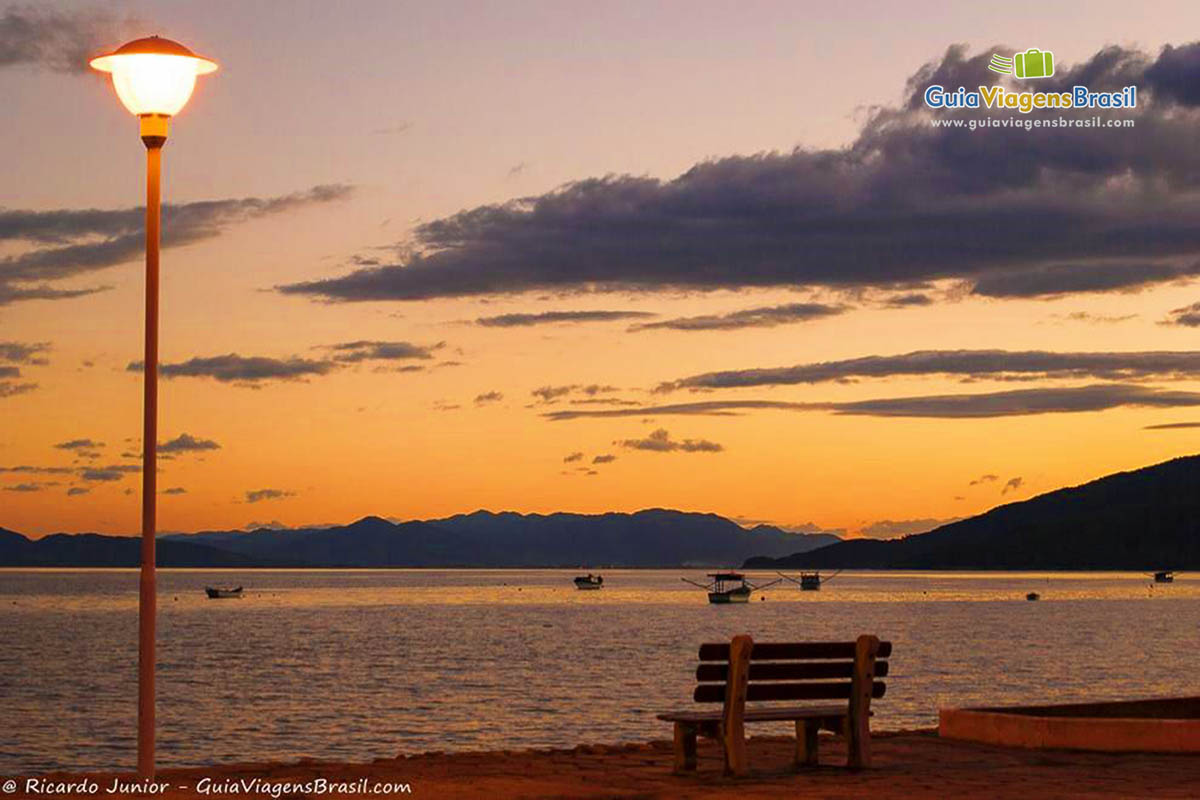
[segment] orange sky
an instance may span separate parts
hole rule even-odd
[[[1028,16],[1013,8],[932,13],[933,4],[909,4],[920,26],[844,9],[806,18],[792,3],[702,6],[619,4],[568,14],[554,4],[512,6],[367,4],[354,15],[336,14],[318,4],[181,4],[116,6],[223,63],[171,128],[163,194],[170,202],[287,195],[330,184],[352,186],[345,196],[221,224],[219,233],[163,252],[162,361],[228,354],[329,361],[333,344],[361,341],[405,342],[430,349],[430,359],[335,362],[327,374],[241,385],[195,376],[162,381],[160,439],[188,435],[220,445],[162,461],[159,487],[184,489],[159,500],[161,530],[343,522],[368,514],[421,519],[477,509],[597,512],[663,506],[790,525],[859,531],[881,521],[938,520],[970,515],[1006,501],[1196,451],[1200,429],[1144,430],[1147,425],[1200,420],[1200,409],[1122,407],[1104,411],[964,419],[857,416],[822,410],[761,410],[722,416],[653,414],[551,421],[542,414],[590,398],[576,390],[547,405],[532,393],[543,386],[610,386],[592,397],[647,405],[721,399],[823,403],[1101,383],[1099,379],[1044,377],[1033,383],[939,374],[655,395],[656,385],[696,374],[948,349],[1070,352],[1191,351],[1197,328],[1162,324],[1172,310],[1198,301],[1194,284],[1167,281],[1132,292],[1068,294],[1053,300],[957,297],[950,281],[934,283],[937,303],[887,309],[885,290],[782,289],[544,292],[403,302],[327,303],[271,291],[273,286],[345,275],[353,257],[391,257],[384,247],[409,241],[415,224],[484,204],[545,192],[567,181],[613,173],[672,178],[707,157],[847,145],[857,136],[864,104],[898,102],[907,76],[955,42],[1027,41]],[[136,462],[142,376],[126,369],[141,351],[141,264],[135,259],[54,285],[108,290],[71,299],[17,301],[0,307],[0,342],[49,345],[11,381],[37,387],[0,399],[0,504],[0,526],[30,534],[64,531],[136,532],[140,479],[88,480],[83,470]],[[142,148],[128,119],[102,79],[34,63],[0,66],[0,95],[9,114],[1,132],[0,210],[126,209],[141,204]],[[1153,53],[1200,16],[1189,4],[1169,4],[1134,21],[1090,3],[1039,14],[1044,42],[1054,42],[1060,63],[1083,60],[1108,42],[1134,43]],[[632,324],[800,302],[853,305],[843,314],[786,325],[717,331],[629,330]],[[501,314],[584,310],[641,311],[655,318],[486,328],[471,321]],[[656,451],[627,446],[661,428],[674,440],[713,441],[720,452]],[[6,261],[44,245],[0,239],[0,278]],[[833,85],[811,77],[835,54],[849,65]],[[1200,375],[1147,382],[1171,390],[1200,391]],[[101,442],[87,458],[55,445],[82,439]],[[71,472],[13,472],[23,465]],[[279,496],[251,501],[249,493],[266,489]]]

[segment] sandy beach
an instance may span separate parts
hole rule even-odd
[[[705,798],[734,791],[741,798],[774,798],[799,795],[816,798],[944,797],[1005,798],[1159,797],[1188,798],[1200,797],[1200,757],[1147,754],[1109,754],[1009,749],[942,740],[932,730],[876,735],[873,768],[857,773],[841,768],[846,753],[840,737],[822,740],[822,766],[798,774],[789,768],[792,741],[782,737],[758,737],[750,739],[751,774],[740,780],[722,777],[719,749],[711,742],[701,742],[699,770],[694,775],[678,776],[671,774],[671,746],[667,740],[638,744],[580,746],[572,749],[419,754],[359,764],[309,761],[287,764],[253,764],[162,771],[156,796],[172,798],[231,797],[357,797],[371,794],[376,783],[393,784],[392,791],[373,796],[411,796],[456,800],[470,798]],[[68,775],[60,773],[40,777],[45,783],[42,792],[26,792],[24,779],[12,797],[139,796],[128,793],[107,794],[115,781],[130,778],[113,774]],[[93,780],[99,791],[57,786],[84,780]],[[322,789],[314,782],[320,779],[344,786]]]

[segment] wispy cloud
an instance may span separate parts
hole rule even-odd
[[[1200,428],[1200,421],[1184,422],[1166,423],[1144,426],[1143,430],[1174,430]]]
[[[326,375],[339,366],[331,360],[315,360],[296,357],[280,358],[257,356],[244,357],[234,353],[224,355],[209,357],[195,357],[183,362],[160,364],[159,373],[165,378],[192,377],[211,378],[224,383],[237,383],[254,384],[274,380],[300,380],[311,376]],[[140,372],[144,369],[141,361],[128,364],[127,371]]]
[[[404,341],[373,341],[361,340],[336,344],[326,347],[334,353],[333,357],[336,361],[354,363],[365,361],[418,359],[423,360],[433,359],[435,351],[445,346],[443,341],[432,345],[419,345]]]
[[[497,402],[503,399],[504,393],[494,390],[477,395],[474,399],[474,403],[479,405]]]
[[[487,327],[524,327],[551,324],[597,322],[604,322],[653,317],[655,314],[646,312],[607,310],[585,310],[583,311],[551,311],[535,313],[512,313],[488,317],[480,317],[475,320],[475,324]]]
[[[1200,301],[1191,305],[1174,309],[1170,312],[1167,318],[1162,321],[1163,324],[1190,327],[1200,327]]]
[[[26,365],[36,365],[41,366],[48,363],[45,354],[49,352],[51,348],[49,342],[27,343],[12,341],[0,341],[0,361]]]
[[[187,433],[181,433],[178,437],[157,444],[157,452],[161,454],[173,454],[189,452],[202,452],[220,449],[221,445],[212,440],[195,437]]]
[[[670,391],[678,389],[715,389],[806,384],[857,379],[941,375],[954,376],[967,379],[1024,380],[1051,378],[1090,378],[1107,380],[1194,379],[1200,376],[1200,351],[1069,352],[984,350],[925,350],[890,356],[869,356],[845,360],[809,363],[787,367],[742,369],[705,373],[661,384],[656,391]]]
[[[128,39],[137,21],[131,16],[117,17],[112,11],[98,7],[63,10],[27,5],[12,5],[0,13],[0,69],[22,65],[59,72],[83,74],[89,71],[88,60],[104,47]]]
[[[724,450],[723,446],[717,443],[702,439],[690,439],[676,440],[672,439],[667,429],[660,428],[652,432],[645,438],[621,440],[613,443],[625,448],[645,451],[660,452],[716,453]]]
[[[705,401],[605,409],[574,409],[545,412],[542,416],[552,422],[585,418],[646,417],[673,415],[698,416],[732,416],[752,411],[775,410],[805,412],[822,411],[842,415],[888,417],[919,417],[960,419],[1101,411],[1121,407],[1167,408],[1200,406],[1200,392],[1175,391],[1129,384],[1097,384],[1079,387],[1041,388],[986,393],[935,395],[876,399],[848,402],[801,402],[746,400]]]
[[[0,259],[0,305],[21,300],[77,297],[100,289],[63,288],[50,285],[140,258],[143,252],[143,208],[131,208],[118,210],[68,209],[46,211],[0,210],[0,242],[25,243],[33,248]],[[203,201],[163,207],[163,248],[180,246],[216,237],[231,226],[309,206],[344,200],[353,190],[346,185],[324,185],[288,195],[265,198],[249,198]]]
[[[295,496],[295,492],[285,490],[270,488],[255,490],[247,490],[244,495],[246,503],[256,503],[269,500],[285,499]]]
[[[836,306],[818,303],[793,303],[784,305],[752,308],[720,314],[685,317],[635,325],[631,327],[631,331],[666,329],[681,331],[698,331],[731,330],[750,328],[768,328],[810,321],[841,314],[849,309],[844,306]]]

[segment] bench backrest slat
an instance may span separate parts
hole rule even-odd
[[[763,662],[755,661],[752,656],[748,677],[749,682],[768,681],[848,679],[853,677],[855,665],[853,661],[779,662]],[[698,664],[696,671],[696,681],[703,683],[724,683],[728,676],[728,663],[709,663]],[[880,678],[888,676],[888,662],[876,660],[875,664],[874,677]]]

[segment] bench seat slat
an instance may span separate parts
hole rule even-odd
[[[818,660],[853,659],[855,655],[855,642],[823,642],[777,643],[754,643],[750,661],[787,660]],[[729,643],[703,643],[699,649],[699,661],[729,661]],[[885,659],[891,655],[892,642],[880,642],[876,658]]]
[[[854,661],[782,662],[755,662],[751,661],[748,676],[749,682],[764,681],[850,679],[854,674]],[[727,679],[728,667],[727,663],[703,663],[697,666],[696,680],[700,682],[717,682],[724,683]],[[886,677],[888,673],[888,661],[875,661],[874,677]]]
[[[844,718],[847,714],[847,706],[805,706],[751,709],[746,709],[744,719],[748,722],[788,721],[800,719],[827,719],[831,720]],[[681,711],[656,715],[661,720],[674,722],[697,723],[719,722],[722,717],[722,711]]]

